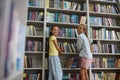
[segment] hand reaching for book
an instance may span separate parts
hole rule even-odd
[[[64,52],[64,47],[63,46],[61,47],[60,48],[59,54],[62,54],[60,53]]]
[[[61,52],[64,52],[64,47],[62,45],[60,48]]]

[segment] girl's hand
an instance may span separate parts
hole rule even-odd
[[[60,55],[63,53],[60,51],[59,54]]]
[[[64,47],[62,45],[60,49],[61,49],[61,52],[64,52]]]

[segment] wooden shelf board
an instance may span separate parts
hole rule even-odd
[[[68,23],[58,22],[47,22],[48,25],[56,25],[54,24],[58,25],[69,26],[78,26],[79,24],[72,23]]]
[[[57,39],[65,39],[76,40],[78,38],[74,38],[70,37],[72,38],[68,37],[57,37]]]
[[[120,68],[91,68],[91,70],[101,70],[104,71],[102,70],[107,71],[115,71],[120,70]]]
[[[86,15],[88,13],[86,11],[82,11],[74,10],[69,10],[61,9],[57,8],[59,9],[53,8],[47,8],[48,13],[49,12],[53,12],[56,13],[56,12],[68,14],[75,14],[80,15],[81,14]]]
[[[31,20],[27,20],[27,23],[36,24],[34,23],[44,24],[44,21],[39,21]]]
[[[99,41],[103,41],[107,42],[105,41],[109,42],[107,41],[112,42],[120,42],[120,40],[114,40],[110,39],[112,40],[102,39],[92,39],[94,40]]]
[[[44,68],[24,68],[24,70],[42,70]]]
[[[44,11],[44,8],[42,8],[35,6],[28,6],[28,10],[38,10],[36,11],[40,10],[38,11]]]
[[[111,53],[93,53],[93,55],[97,55],[104,56],[104,55],[109,56],[120,56],[120,53],[113,53],[115,54]]]
[[[30,35],[28,36],[27,34],[26,38],[43,38],[45,36],[34,36]]]
[[[62,68],[62,70],[80,70],[80,68]]]
[[[106,4],[109,5],[107,4],[116,5],[116,2],[111,1],[107,1],[95,0],[91,0],[88,2],[92,3],[96,3],[99,4],[97,3],[102,4]]]
[[[114,30],[120,30],[120,26],[110,26],[98,25],[90,25],[90,27],[95,28],[99,28],[97,29],[102,28],[104,28]]]
[[[106,17],[119,18],[120,16],[120,14],[116,14],[108,13],[96,12],[90,12],[90,16],[97,16],[102,17]]]
[[[71,70],[69,71],[73,70],[71,71],[80,70],[80,68],[79,68],[62,68],[62,70]],[[50,70],[48,68],[44,70]]]
[[[43,54],[43,51],[25,51],[26,54]]]
[[[77,53],[71,52],[73,53],[68,52],[64,53],[66,52],[62,52],[62,55],[79,55],[79,53]]]

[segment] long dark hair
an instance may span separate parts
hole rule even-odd
[[[54,34],[50,31],[52,31],[54,27],[59,27],[57,25],[53,25],[50,29],[49,37],[48,38],[48,42],[47,49],[48,53],[46,55],[47,59],[49,55],[49,41],[50,37]]]
[[[53,33],[51,32],[55,26],[52,26],[50,29],[49,37],[53,35]]]

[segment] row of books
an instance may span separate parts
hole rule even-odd
[[[47,21],[50,22],[56,22],[71,23],[86,24],[86,16],[71,15],[60,13],[49,13],[48,11],[47,17]],[[98,25],[102,26],[100,25],[109,26],[119,26],[120,22],[119,24],[119,20],[117,23],[117,20],[113,18],[109,18],[103,17],[104,18],[100,17],[96,17],[90,16],[90,25]],[[43,12],[33,11],[29,11],[28,14],[28,20],[44,21],[42,20],[44,19]]]
[[[120,59],[110,58],[93,58],[93,61],[91,67],[94,68],[120,68]]]
[[[71,54],[74,54],[78,52],[77,50],[76,41],[72,42],[67,42],[67,40],[65,41],[60,41],[62,40],[58,41],[58,45],[60,48],[60,50],[61,48],[63,52],[61,53],[65,54],[63,53],[67,54],[65,53],[69,54],[67,53]],[[48,47],[48,39],[46,42],[46,50],[47,52],[49,48]]]
[[[43,21],[44,19],[44,13],[43,12],[35,11],[28,11],[28,20]]]
[[[76,23],[85,24],[86,22],[86,16],[70,15],[61,13],[48,13],[47,17],[47,21],[50,22],[57,22],[70,23]]]
[[[64,56],[60,56],[60,60],[62,68],[79,68],[80,67],[79,64],[79,57],[70,57]],[[44,62],[46,70],[48,67],[49,69],[49,65],[48,62],[49,64],[48,58],[45,58],[45,62]]]
[[[120,68],[120,59],[110,58],[93,58],[91,66],[93,68]],[[80,62],[80,58],[78,57],[60,57],[61,61],[61,66],[64,68],[79,68],[80,66],[79,67]]]
[[[94,39],[101,39],[114,40],[120,40],[120,32],[112,30],[106,30],[106,28],[96,29],[98,30],[94,29],[91,28],[91,38]]]
[[[63,49],[63,52],[68,53],[76,53],[77,51],[76,47],[76,43],[72,43],[64,42],[58,42],[58,45],[61,46],[59,47]]]
[[[120,49],[119,51],[120,46],[115,44],[102,44],[99,42],[95,43],[97,44],[93,44],[92,43],[91,48],[92,53],[106,53],[115,54],[120,53]]]
[[[59,30],[59,32],[58,36],[61,37],[69,37],[72,38],[70,37],[74,38],[77,37],[78,33],[77,35],[77,30],[72,28],[63,28]]]
[[[103,26],[101,25],[106,26],[119,26],[119,21],[113,18],[101,17],[96,17],[90,16],[90,25],[98,25]],[[118,22],[117,23],[117,21],[118,21]]]
[[[64,68],[76,68],[80,67],[79,64],[79,57],[68,57],[65,62],[66,63],[61,65],[64,65]],[[63,62],[62,61],[62,63],[63,63]]]
[[[87,6],[86,7],[86,3],[83,3],[73,2],[62,0],[47,0],[49,3],[47,6],[51,8],[58,8],[68,10],[86,10]]]
[[[26,27],[26,36],[43,36],[43,26],[39,26],[29,25]]]
[[[63,80],[79,80],[80,78],[80,77],[79,73],[63,73]]]
[[[108,72],[94,72],[93,74],[92,72],[91,80],[120,80],[120,73]]]
[[[97,4],[89,4],[89,10],[95,12],[101,12],[106,13],[119,14],[120,13],[117,7],[113,5],[109,5]]]
[[[25,55],[24,58],[24,68],[42,68],[42,58],[38,57],[30,56]]]
[[[36,73],[32,74],[24,73],[23,76],[23,80],[41,80],[41,74],[40,73]]]
[[[45,4],[45,0],[28,0],[28,6],[34,6],[42,8],[46,5],[43,4]]]
[[[28,51],[42,51],[43,49],[43,45],[42,41],[40,42],[41,41],[36,41],[28,40],[27,39],[26,44],[25,50]]]
[[[77,35],[77,30],[73,28],[60,28],[58,33],[58,37],[71,37],[69,38],[73,37],[71,38],[76,38],[78,34]],[[46,32],[46,36],[48,37],[50,33],[51,27],[47,27]]]

